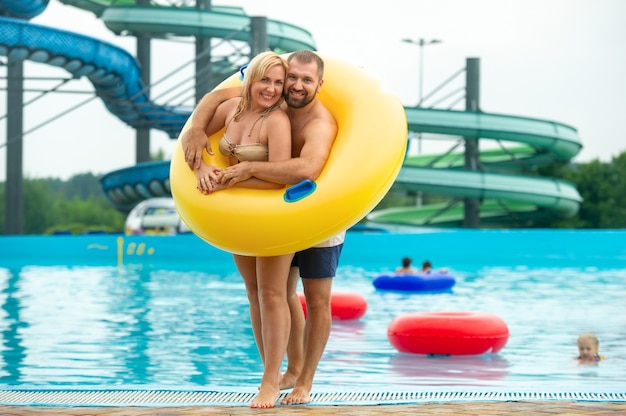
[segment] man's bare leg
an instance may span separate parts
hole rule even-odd
[[[301,303],[297,291],[297,284],[300,279],[299,274],[299,269],[293,266],[290,270],[287,293],[291,318],[291,322],[289,342],[287,348],[287,368],[281,379],[280,386],[280,390],[293,388],[301,371],[303,363],[303,344],[305,320]]]
[[[310,394],[316,370],[325,348],[331,331],[332,321],[330,306],[332,283],[332,278],[320,278],[302,279],[307,306],[307,316],[304,333],[304,361],[301,372],[292,391],[280,402],[283,404],[301,404],[311,402]]]

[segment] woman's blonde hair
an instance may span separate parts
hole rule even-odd
[[[237,107],[234,117],[235,121],[239,120],[241,116],[249,106],[251,99],[251,87],[253,83],[261,80],[269,69],[277,65],[282,66],[286,75],[288,69],[288,65],[286,60],[276,53],[271,51],[267,51],[265,52],[261,52],[252,59],[245,70],[242,88],[242,98]],[[265,110],[263,114],[267,114],[282,103],[283,97],[273,106]]]

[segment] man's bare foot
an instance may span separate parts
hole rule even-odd
[[[261,386],[257,395],[250,405],[251,408],[273,408],[277,399],[279,398],[280,391],[277,389],[266,387]]]
[[[302,387],[295,387],[280,403],[285,405],[294,404],[302,404],[309,403],[311,400],[310,394],[310,390],[306,389]]]
[[[297,374],[294,374],[290,373],[289,368],[282,376],[279,385],[279,389],[281,390],[290,389],[294,387],[296,383],[297,378]]]

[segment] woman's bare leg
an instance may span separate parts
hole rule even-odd
[[[261,328],[264,356],[264,371],[258,394],[251,404],[252,408],[273,408],[280,393],[281,366],[284,359],[289,337],[290,325],[290,314],[287,299],[287,284],[290,266],[293,255],[288,255],[257,258],[257,278],[261,323]]]
[[[264,354],[262,336],[260,310],[258,297],[258,293],[256,269],[256,257],[233,255],[236,266],[244,281],[245,286],[249,303],[249,312],[253,333],[259,354],[261,358],[262,362],[264,362]]]

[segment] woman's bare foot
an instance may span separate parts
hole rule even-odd
[[[310,394],[310,390],[302,387],[296,387],[280,402],[285,405],[294,404],[302,404],[309,403],[311,400]]]
[[[290,389],[294,387],[297,379],[297,376],[289,373],[290,372],[286,372],[285,374],[281,376],[281,380],[279,384],[279,389],[282,390]],[[259,385],[256,389],[260,391],[261,387]]]
[[[255,398],[252,402],[250,406],[252,408],[273,408],[277,399],[279,398],[280,390],[276,388],[264,387],[263,385],[259,388],[259,392]]]
[[[290,373],[289,368],[282,376],[279,385],[279,389],[281,390],[290,389],[294,387],[296,383],[297,378],[297,374]]]

